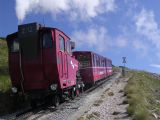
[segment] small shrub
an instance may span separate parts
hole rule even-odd
[[[123,93],[125,91],[121,89],[119,92],[119,93]]]
[[[96,106],[100,106],[100,104],[104,101],[102,100],[96,100],[98,101],[94,101],[96,102],[92,105]]]
[[[99,118],[100,117],[100,113],[98,112],[92,112],[92,113],[87,115],[86,118],[90,120],[94,118],[98,118],[97,117]]]
[[[109,96],[113,96],[115,94],[113,92],[109,92],[108,94]]]
[[[100,117],[100,113],[98,112],[93,112],[91,113],[98,117]]]
[[[121,103],[124,104],[128,104],[128,100],[125,100]]]
[[[78,120],[85,120],[84,117],[83,118],[82,116],[77,119]]]
[[[116,115],[120,114],[120,112],[116,111],[115,111],[111,114]]]

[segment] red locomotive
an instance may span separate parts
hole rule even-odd
[[[93,52],[87,51],[77,51],[73,53],[75,57],[80,63],[80,68],[79,68],[82,79],[83,82],[87,85],[91,85],[95,84],[98,81],[111,75],[112,75],[112,61]]]
[[[21,93],[26,96],[26,94],[30,98],[32,106],[35,106],[37,101],[40,99],[50,98],[56,107],[58,105],[60,100],[61,100],[65,97],[70,97],[73,99],[80,89],[83,89],[84,85],[79,78],[79,72],[84,83],[93,83],[112,74],[111,60],[98,55],[92,52],[75,52],[72,56],[72,50],[75,46],[74,42],[70,41],[70,39],[67,35],[57,28],[53,28],[45,27],[39,24],[35,23],[29,23],[31,24],[18,25],[18,32],[11,34],[7,36],[7,41],[9,52],[9,70],[11,78],[12,84],[12,92],[16,94]]]

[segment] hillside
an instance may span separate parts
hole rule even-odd
[[[4,39],[0,39],[0,92],[4,92],[8,90],[9,89],[11,85],[10,84],[10,79],[8,73],[8,55],[7,44],[5,40]]]
[[[124,101],[129,104],[129,107],[127,109],[128,113],[133,116],[134,119],[137,120],[153,120],[160,119],[160,80],[159,75],[150,73],[143,71],[131,71],[129,72],[133,75],[132,76],[129,80],[128,83],[125,88],[125,92],[127,96],[127,101]]]
[[[6,39],[0,39],[0,115],[4,113],[7,113],[9,110],[10,112],[13,107],[11,100],[10,92],[11,84],[11,83],[8,71],[8,55],[7,44],[5,40]]]

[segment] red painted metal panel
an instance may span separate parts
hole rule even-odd
[[[20,87],[20,83],[21,77],[20,73],[19,60],[19,53],[9,53],[9,70],[11,79],[12,85],[16,87]]]
[[[59,78],[58,80],[60,84],[60,88],[62,89],[67,88],[73,86],[77,85],[76,84],[76,73],[78,69],[78,61],[67,52],[66,49],[67,41],[69,41],[69,38],[64,35],[61,31],[56,31],[56,42],[57,50],[56,48],[58,57],[57,60],[59,61],[58,68]],[[65,51],[60,50],[60,47],[59,36],[63,37],[65,41],[64,44],[65,42]]]

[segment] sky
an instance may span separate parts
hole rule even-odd
[[[112,59],[114,65],[120,66],[124,64],[122,64],[122,57],[126,56],[127,62],[126,66],[131,68],[149,71],[157,73],[160,73],[160,8],[160,0],[96,0],[0,0],[0,36],[5,37],[9,34],[17,31],[19,24],[31,23],[32,22],[37,22],[49,27],[55,27],[60,29],[70,37],[72,41],[75,41],[76,45],[76,50],[93,51],[111,59]]]

